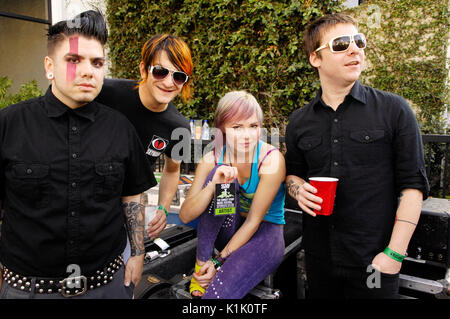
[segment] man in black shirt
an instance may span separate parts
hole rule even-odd
[[[158,208],[156,216],[150,223],[147,232],[150,238],[155,238],[165,228],[167,220],[166,215],[169,209],[173,198],[178,187],[181,161],[180,154],[172,154],[173,146],[179,142],[179,134],[172,134],[177,129],[183,129],[188,135],[190,130],[189,122],[175,107],[172,101],[180,92],[183,99],[187,100],[190,96],[191,77],[193,66],[190,50],[186,43],[181,39],[175,36],[165,34],[163,35],[155,35],[143,45],[141,61],[139,66],[142,79],[140,82],[122,79],[105,79],[102,90],[96,100],[119,111],[125,115],[135,127],[143,145],[149,161],[153,165],[159,156],[164,154],[164,166],[159,187]],[[189,138],[186,142],[190,143],[190,134]]]
[[[48,33],[48,54],[43,65],[52,84],[44,96],[10,106],[0,112],[0,192],[5,214],[2,227],[0,259],[4,267],[0,298],[60,298],[78,296],[82,298],[131,298],[134,286],[141,278],[144,256],[144,208],[140,200],[142,192],[156,184],[151,168],[142,153],[142,147],[133,127],[123,115],[93,100],[101,89],[104,76],[104,46],[107,36],[106,25],[100,13],[87,10],[71,21],[62,21],[50,27]],[[131,256],[124,269],[121,255],[126,243],[127,231],[131,244]]]
[[[296,199],[304,214],[304,239],[308,285],[308,297],[317,298],[397,298],[401,262],[420,215],[422,202],[427,196],[429,188],[425,172],[421,136],[414,114],[406,101],[399,96],[362,85],[358,80],[364,61],[365,37],[358,33],[353,18],[342,14],[326,15],[312,23],[305,33],[304,44],[310,62],[318,71],[321,87],[315,99],[291,115],[286,133],[287,186],[289,194]],[[317,190],[306,181],[313,176],[339,177],[333,214],[329,216],[316,216],[313,210],[320,210],[322,199],[315,195]]]

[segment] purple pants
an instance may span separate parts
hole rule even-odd
[[[282,226],[262,221],[259,228],[248,242],[230,255],[213,279],[202,298],[207,299],[241,299],[259,283],[279,266],[283,259],[285,246]],[[239,201],[237,200],[236,213],[232,215],[214,216],[212,203],[199,217],[197,231],[198,242],[197,249],[197,258],[201,261],[206,261],[211,258],[214,248],[222,250],[246,219],[239,215]],[[203,187],[211,180],[218,166],[217,164],[207,177]],[[240,185],[235,180],[237,192]]]

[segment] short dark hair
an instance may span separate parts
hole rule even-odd
[[[304,50],[308,60],[311,53],[315,51],[321,45],[320,41],[325,30],[329,29],[329,28],[338,24],[352,24],[355,26],[357,25],[354,19],[350,16],[345,14],[340,13],[331,14],[325,15],[311,23],[307,28],[304,33],[303,42],[304,46]],[[320,56],[320,52],[316,53],[321,57]]]
[[[49,55],[52,54],[58,43],[65,39],[65,38],[75,34],[82,35],[88,38],[93,38],[99,41],[103,46],[106,44],[108,33],[105,21],[102,14],[99,11],[89,10],[84,12],[83,12],[76,16],[71,20],[60,21],[54,25],[49,27],[47,33],[47,50]]]

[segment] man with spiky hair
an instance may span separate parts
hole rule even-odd
[[[144,256],[144,208],[141,202],[141,193],[156,184],[134,128],[124,116],[94,100],[102,88],[104,75],[104,45],[107,39],[107,30],[103,16],[97,11],[87,11],[68,21],[61,21],[48,29],[48,54],[44,61],[45,71],[51,85],[44,96],[7,107],[0,112],[0,196],[4,209],[4,217],[0,242],[0,260],[3,265],[0,298],[132,298],[134,286],[141,278]],[[126,244],[127,232],[131,247],[131,256],[124,267],[122,253]]]
[[[158,206],[155,218],[149,222],[147,232],[149,238],[153,239],[165,228],[167,221],[167,215],[173,198],[178,188],[181,160],[178,154],[172,154],[172,149],[179,141],[171,134],[177,129],[182,128],[188,132],[190,128],[189,122],[176,108],[172,101],[180,94],[185,102],[191,97],[193,64],[190,47],[179,37],[167,34],[159,34],[153,36],[144,43],[141,52],[141,61],[139,66],[141,81],[122,79],[105,79],[103,88],[96,100],[119,111],[127,117],[134,126],[144,147],[147,158],[152,166],[160,156],[164,156],[164,166],[159,187]]]

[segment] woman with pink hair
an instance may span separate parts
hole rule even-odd
[[[232,91],[222,97],[215,112],[214,125],[217,130],[214,149],[203,157],[197,168],[193,184],[180,210],[180,218],[185,224],[198,217],[198,236],[197,255],[194,275],[191,281],[190,291],[193,297],[233,299],[241,299],[254,287],[277,268],[282,260],[285,246],[283,234],[285,190],[284,186],[285,172],[284,158],[277,148],[260,140],[263,118],[261,107],[252,95],[244,91]],[[235,207],[233,214],[216,215],[214,207],[214,195],[217,184],[235,183]],[[213,257],[214,248],[218,249],[219,253]]]

